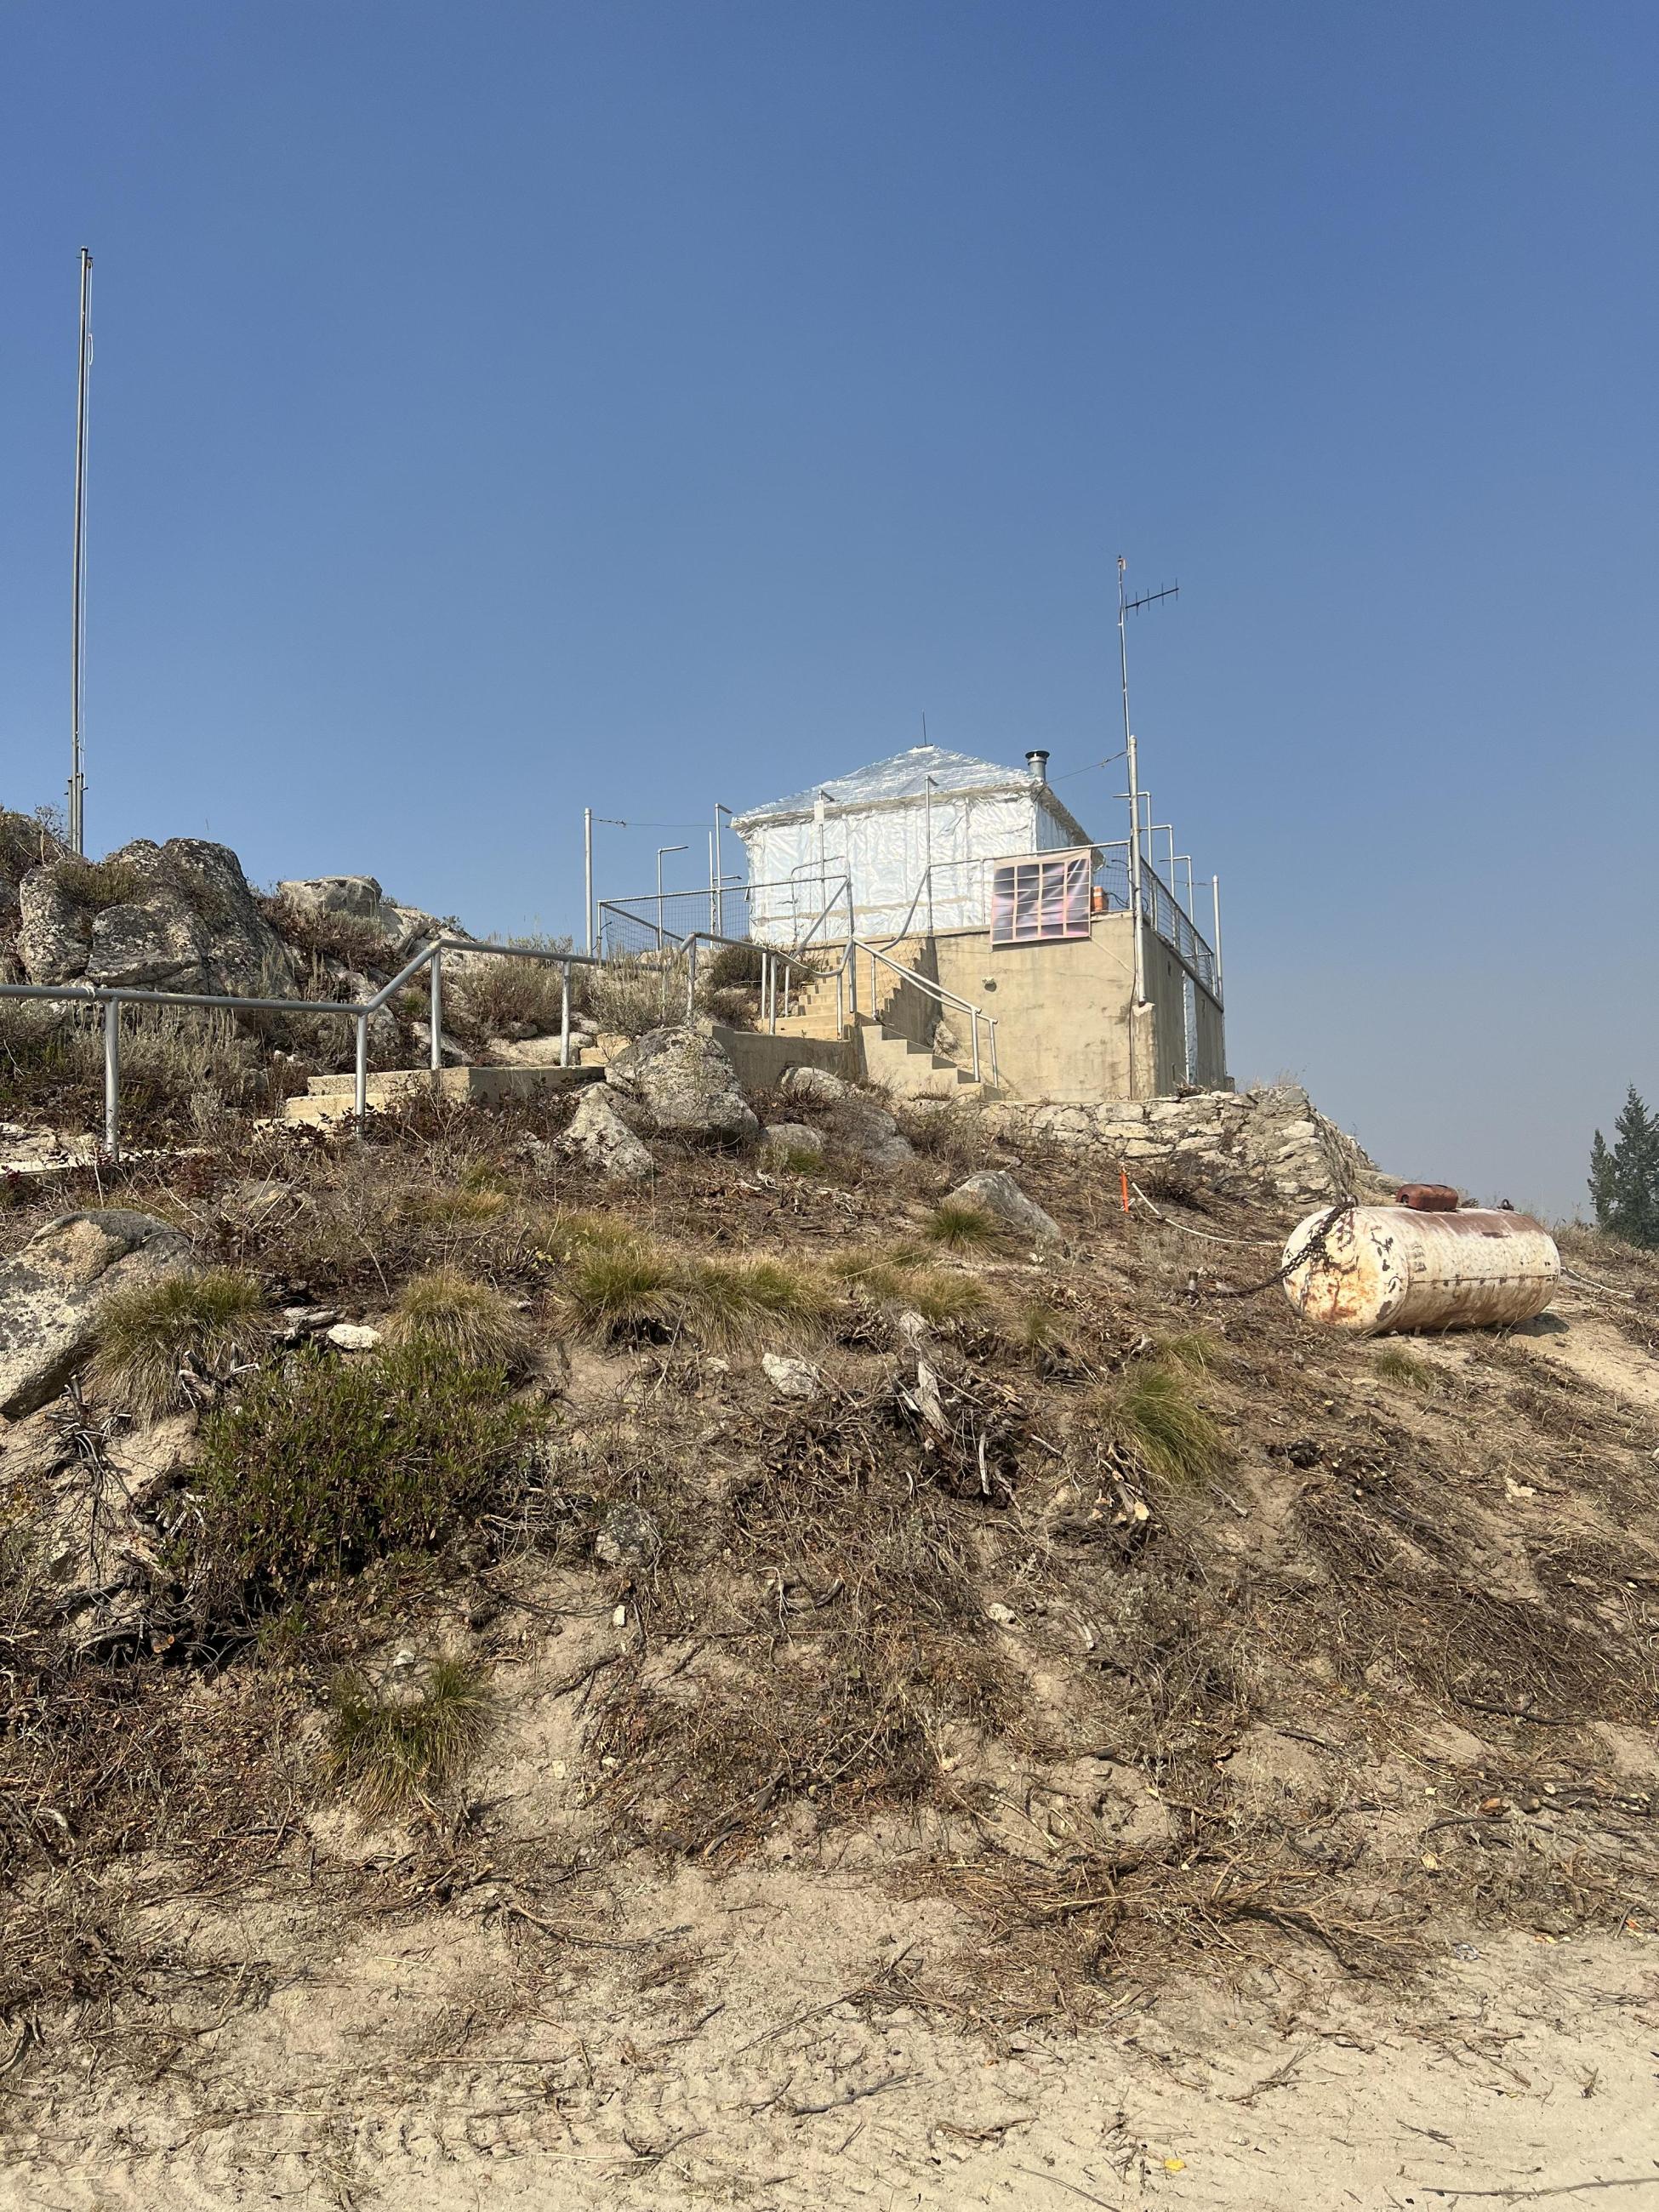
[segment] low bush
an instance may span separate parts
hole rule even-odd
[[[98,1389],[131,1412],[150,1418],[188,1402],[184,1378],[191,1370],[224,1381],[233,1370],[258,1360],[270,1341],[270,1326],[258,1279],[237,1269],[216,1269],[198,1274],[173,1274],[115,1292],[100,1310],[90,1375]]]
[[[501,1370],[513,1376],[523,1376],[535,1363],[537,1335],[527,1318],[503,1292],[450,1268],[439,1268],[416,1278],[404,1285],[388,1320],[386,1334],[396,1343],[423,1347],[470,1368]]]
[[[66,896],[79,908],[95,914],[115,906],[127,904],[140,896],[146,884],[142,871],[131,860],[115,859],[92,860],[77,854],[69,854],[57,863],[57,880]]]
[[[385,972],[392,957],[392,942],[386,930],[372,917],[318,907],[279,893],[259,899],[266,920],[283,940],[315,963],[337,962],[356,972]],[[335,996],[334,982],[325,975],[317,976],[315,995]]]
[[[762,981],[764,950],[757,943],[746,941],[721,945],[699,961],[699,975],[702,985],[711,991],[741,986],[757,987]]]
[[[379,1690],[360,1674],[337,1677],[331,1693],[329,1735],[323,1762],[325,1777],[352,1797],[371,1818],[393,1818],[431,1800],[457,1774],[478,1742],[489,1720],[490,1704],[482,1671],[463,1658],[446,1655],[434,1662],[425,1681],[406,1693]]]
[[[121,1016],[121,1102],[123,1137],[198,1133],[227,1108],[249,1103],[265,1091],[264,1056],[256,1040],[242,1033],[233,1017],[165,1007],[127,1008]],[[63,1001],[0,999],[0,1103],[6,1117],[28,1115],[63,1127],[97,1127],[101,1119],[104,1072],[102,1024],[95,1012]]]
[[[587,1010],[600,1032],[635,1038],[678,1018],[684,1007],[684,988],[677,988],[665,974],[632,962],[617,962],[588,971]]]
[[[421,1343],[410,1343],[369,1360],[343,1360],[313,1351],[255,1376],[239,1401],[207,1421],[199,1480],[204,1578],[216,1591],[229,1584],[255,1601],[291,1595],[318,1574],[351,1570],[390,1550],[429,1550],[510,1499],[533,1460],[538,1414],[510,1397],[505,1373],[465,1367]]]
[[[562,969],[556,960],[503,957],[471,958],[454,994],[462,1019],[483,1036],[499,1036],[523,1027],[551,1033],[562,1027]],[[533,936],[507,940],[509,945],[538,952],[568,953],[574,950],[570,939]],[[575,963],[571,969],[571,1003],[573,1011],[585,1011],[586,979],[592,971]]]

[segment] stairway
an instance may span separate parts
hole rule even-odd
[[[371,1072],[367,1079],[366,1102],[369,1110],[382,1109],[403,1097],[425,1091],[462,1102],[489,1103],[549,1089],[568,1088],[603,1080],[604,1066],[462,1066],[434,1071],[426,1068]],[[309,1077],[307,1091],[285,1101],[281,1119],[290,1126],[325,1125],[352,1118],[356,1109],[356,1078],[350,1074],[324,1074]]]
[[[903,971],[915,972],[927,945],[924,938],[907,938],[884,948],[888,958],[879,961],[865,947],[855,946],[844,979],[830,973],[807,984],[791,1000],[791,1012],[776,1022],[777,1036],[828,1040],[846,1039],[855,1043],[864,1079],[902,1097],[975,1097],[991,1095],[990,1085],[926,1043],[945,1008]],[[855,996],[859,1013],[851,1013]]]

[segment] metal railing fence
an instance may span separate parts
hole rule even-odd
[[[0,998],[49,1002],[68,1008],[97,1007],[101,1013],[104,1079],[104,1151],[112,1160],[119,1158],[122,1008],[131,1006],[203,1010],[229,1016],[270,1012],[337,1018],[355,1024],[354,1114],[360,1131],[367,1115],[369,1022],[424,969],[428,973],[429,1066],[434,1073],[442,1066],[445,952],[550,963],[561,970],[560,1066],[571,1066],[572,973],[575,969],[614,969],[618,963],[601,956],[445,936],[419,949],[382,988],[366,1000],[353,1001],[156,990],[70,982],[52,985],[0,983]],[[657,963],[637,963],[643,974],[656,973],[664,1018],[684,989],[687,1019],[696,1012],[700,945],[741,946],[759,953],[762,1019],[775,1035],[777,1019],[787,1018],[802,980],[817,978],[822,969],[787,952],[697,929],[692,931]]]

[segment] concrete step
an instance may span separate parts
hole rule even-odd
[[[485,1103],[604,1080],[603,1066],[580,1066],[568,1067],[454,1066],[434,1072],[429,1069],[375,1071],[367,1079],[366,1100],[370,1109],[386,1106],[401,1097],[427,1091],[448,1098]],[[291,1126],[317,1126],[349,1118],[355,1111],[355,1076],[330,1075],[312,1076],[306,1093],[286,1101],[282,1119]]]

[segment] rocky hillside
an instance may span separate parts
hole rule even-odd
[[[1272,2123],[1239,2112],[1301,2048],[1372,2047],[1405,2008],[1513,2003],[1545,1942],[1638,2008],[1658,1916],[1659,1267],[1587,1237],[1555,1310],[1523,1330],[1372,1346],[1310,1329],[1267,1281],[1304,1192],[1283,1164],[1328,1143],[1303,1101],[1210,1107],[1197,1140],[1012,1121],[999,1109],[902,1109],[804,1071],[783,1093],[744,1097],[704,1035],[648,1036],[587,1094],[489,1113],[417,1101],[355,1140],[236,1127],[180,1157],[17,1182],[0,1217],[5,1766],[0,2126],[38,2202],[238,2201],[419,2204],[540,2203],[1037,2203],[1043,2174],[1108,2203],[1164,2186],[1194,2145],[1123,2131],[1122,2086],[1159,2050],[1188,2082],[1259,2026],[1214,2151]],[[1632,2008],[1596,2053],[1601,2143],[1625,2145]]]

